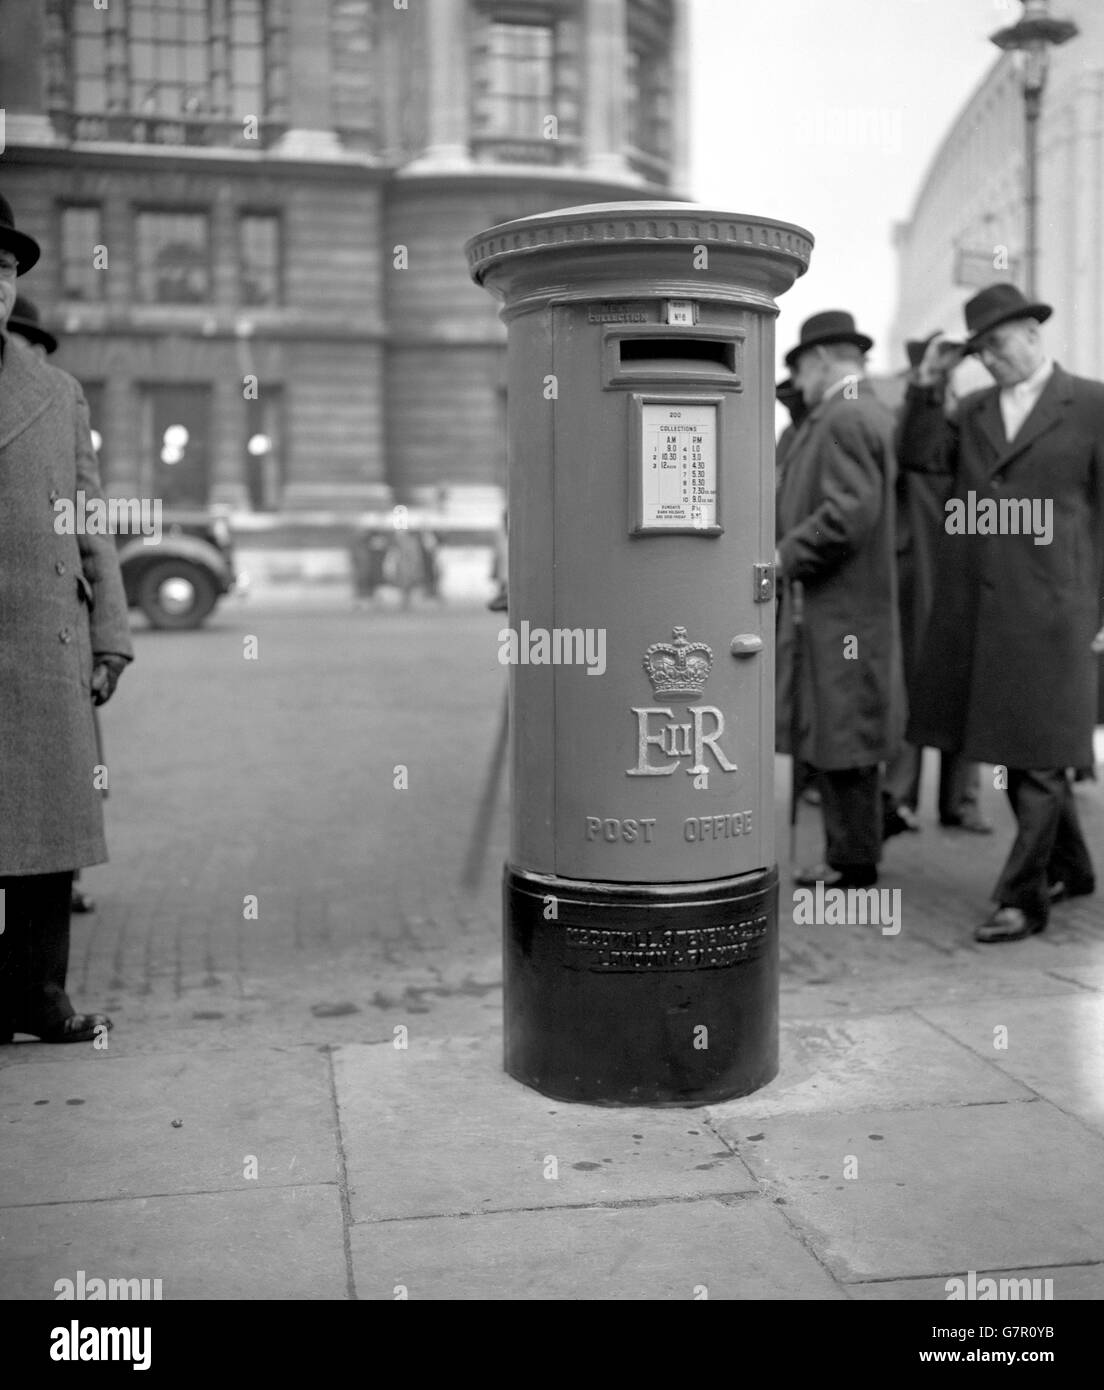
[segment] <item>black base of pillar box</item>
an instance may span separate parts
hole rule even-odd
[[[514,1078],[554,1099],[610,1105],[694,1106],[750,1094],[774,1078],[778,1069],[778,876],[775,868],[695,885],[630,885],[595,883],[520,872],[507,867],[504,876],[505,1070]]]

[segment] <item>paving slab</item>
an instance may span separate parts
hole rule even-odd
[[[7,1066],[0,1075],[0,1146],[20,1159],[0,1167],[0,1206],[244,1188],[254,1182],[264,1187],[333,1181],[337,1179],[337,1150],[327,1054],[308,1048],[280,1050],[204,1051],[142,1057],[66,1058],[31,1066]],[[256,1178],[246,1177],[250,1157],[256,1159]]]
[[[898,1012],[864,1017],[803,1019],[784,1024],[781,1030],[782,1050],[779,1077],[753,1095],[706,1108],[711,1123],[788,1114],[922,1106],[1030,1098],[1030,1091],[911,1012]]]
[[[335,1077],[353,1221],[549,1207],[753,1191],[756,1185],[745,1167],[712,1133],[700,1110],[576,1106],[549,1099],[519,1084],[502,1071],[500,1043],[484,1038],[411,1041],[405,1050],[390,1045],[341,1047],[334,1052]]]
[[[1080,994],[1058,998],[977,1000],[968,1006],[920,1009],[921,1016],[1064,1111],[1104,1133],[1104,996]]]
[[[410,1299],[515,1300],[843,1299],[846,1295],[796,1237],[779,1211],[755,1196],[720,1202],[715,1199],[587,1209],[551,1209],[426,1220],[362,1223],[351,1228],[351,1248],[357,1296],[362,1299],[394,1299],[396,1286],[404,1286]]]
[[[1104,1299],[1104,1262],[1090,1265],[1040,1267],[1011,1270],[975,1270],[976,1279],[1017,1280],[1015,1298],[1020,1301],[1025,1286],[1018,1282],[1025,1279],[1042,1281],[1025,1291],[1033,1298],[1037,1291],[1045,1301],[1094,1301]],[[894,1280],[845,1285],[849,1299],[863,1301],[949,1301],[948,1279],[967,1279],[968,1271],[957,1271],[952,1275],[930,1279]],[[1013,1290],[1010,1284],[1006,1289],[1006,1300],[1011,1297]],[[985,1298],[977,1301],[987,1302],[992,1300]]]
[[[923,967],[914,959],[904,964],[896,976],[864,982],[851,979],[789,985],[784,973],[779,1010],[784,1021],[800,1018],[852,1018],[855,1014],[872,1015],[969,1000],[980,994],[988,996],[1055,996],[1085,992],[1074,968],[1057,973],[1020,967],[986,969],[983,962],[957,955],[941,962],[938,968]]]
[[[310,1185],[264,1189],[253,1185],[252,1190],[114,1201],[74,1202],[0,1209],[0,1298],[7,1300],[52,1300],[65,1290],[57,1281],[69,1280],[77,1291],[79,1271],[84,1271],[85,1292],[91,1279],[147,1279],[151,1296],[160,1278],[162,1300],[343,1299],[347,1294],[340,1195],[336,1185]]]
[[[926,1109],[774,1117],[754,1128],[744,1117],[715,1123],[763,1183],[766,1194],[781,1199],[788,1217],[836,1277],[844,1281],[943,1275],[981,1269],[1088,1263],[1104,1260],[1104,1140],[1042,1100]]]

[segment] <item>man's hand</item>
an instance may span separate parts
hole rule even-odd
[[[1092,640],[1091,649],[1096,654],[1104,653],[1104,627],[1102,627]]]
[[[945,388],[952,372],[962,360],[965,354],[964,346],[961,342],[950,339],[945,335],[940,334],[935,336],[928,345],[923,358],[917,370],[917,383],[924,387],[933,386]]]
[[[91,680],[92,699],[95,706],[101,706],[109,700],[114,692],[120,675],[127,664],[126,658],[113,654],[96,654],[94,668]]]

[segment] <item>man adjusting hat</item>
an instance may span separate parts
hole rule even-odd
[[[908,734],[912,743],[961,750],[965,758],[995,765],[996,785],[1005,789],[1017,821],[1017,835],[993,893],[996,909],[974,932],[978,942],[1012,941],[1045,929],[1052,902],[1095,890],[1094,870],[1081,831],[1067,769],[1091,764],[1097,676],[1095,655],[1104,550],[1104,385],[1070,375],[1048,357],[1040,327],[1052,313],[1050,305],[1029,302],[1015,286],[1002,283],[985,288],[965,306],[969,352],[976,352],[997,383],[962,399],[955,420],[946,418],[941,402],[950,371],[962,355],[938,338],[930,344],[907,396],[901,424],[902,459],[910,468],[949,475],[953,482],[933,609],[918,668]]]

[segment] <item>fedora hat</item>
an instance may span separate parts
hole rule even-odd
[[[915,368],[919,366],[931,341],[941,333],[942,329],[938,329],[921,340],[907,340],[905,346],[909,364],[909,368]]]
[[[969,353],[977,352],[980,338],[997,326],[1016,319],[1032,318],[1041,323],[1048,319],[1053,311],[1051,305],[1030,302],[1013,283],[999,282],[982,290],[966,303],[964,311],[968,337],[966,348]]]
[[[41,344],[49,355],[57,350],[58,340],[52,333],[41,327],[40,316],[37,306],[30,300],[23,296],[17,296],[10,316],[7,322],[8,330],[19,334],[29,341]]]
[[[17,275],[23,275],[36,264],[40,255],[40,248],[34,238],[16,229],[13,212],[7,200],[0,194],[0,248],[10,250],[17,258]]]
[[[873,340],[857,331],[852,314],[841,310],[827,310],[812,316],[802,324],[798,344],[785,355],[786,365],[792,372],[800,354],[809,348],[830,343],[845,342],[853,344],[866,353],[873,345]]]

